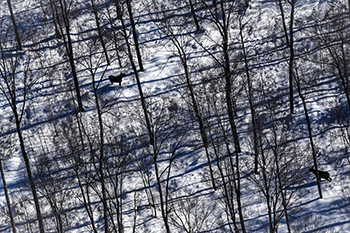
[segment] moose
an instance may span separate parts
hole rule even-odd
[[[320,180],[321,178],[325,179],[330,182],[333,180],[330,178],[330,174],[329,173],[324,171],[316,170],[312,167],[312,168],[309,169],[309,173],[310,172],[314,173],[317,178],[317,176],[316,171],[318,171],[319,176]]]
[[[127,74],[123,73],[121,73],[117,76],[110,75],[109,77],[108,77],[112,84],[115,83],[119,83],[120,87],[121,86],[122,78]]]

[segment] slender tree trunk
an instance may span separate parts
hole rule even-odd
[[[238,135],[234,118],[233,105],[234,105],[232,99],[232,92],[231,75],[230,60],[228,52],[228,41],[227,43],[228,34],[227,36],[224,40],[223,46],[224,60],[225,66],[224,64],[225,82],[226,102],[227,111],[232,132],[235,146],[236,153],[240,153],[241,151]]]
[[[119,48],[117,34],[115,31],[116,30],[111,30],[113,35],[115,50],[116,52],[119,65],[120,68],[122,68],[122,62],[121,60]],[[115,25],[113,21],[113,16],[112,18],[110,10],[109,8],[110,6],[107,0],[105,3],[105,4],[107,12],[109,22],[113,29],[114,27],[115,29]]]
[[[93,77],[93,89],[95,98],[95,102],[97,110],[98,116],[99,126],[100,140],[100,144],[99,148],[100,152],[99,161],[99,176],[101,184],[102,192],[102,197],[103,211],[104,221],[105,233],[110,233],[109,229],[108,210],[107,199],[105,183],[104,169],[105,165],[104,166],[105,161],[104,154],[104,138],[103,123],[102,114],[98,97],[97,88],[95,83],[95,79]]]
[[[54,4],[52,1],[53,0],[50,0],[50,7],[52,15],[53,20],[54,22],[55,30],[55,34],[57,39],[61,39],[62,37],[61,33],[59,29],[57,19],[58,19],[55,11]]]
[[[350,76],[349,78],[348,64],[349,60],[348,59],[348,55],[345,46],[349,45],[345,42],[343,41],[342,40],[341,45],[342,62],[341,62],[343,67],[344,73],[344,75],[340,75],[341,80],[347,100],[349,108],[350,110],[350,80],[349,82]],[[339,72],[340,74],[340,69]]]
[[[85,193],[87,194],[85,195],[84,187],[81,180],[79,172],[76,169],[75,171],[77,178],[79,186],[83,200],[83,204],[88,215],[89,219],[91,223],[91,227],[92,227],[94,233],[98,233],[97,229],[95,225],[95,222],[92,208],[91,207],[91,202],[89,198],[89,192]],[[86,184],[88,190],[88,183],[87,185]]]
[[[93,6],[93,11],[95,18],[97,28],[99,36],[101,43],[105,56],[107,63],[107,65],[110,65],[110,62],[108,54],[104,40],[102,34],[99,20],[98,13],[97,9],[96,8],[94,0],[91,0],[92,8]]]
[[[131,25],[132,29],[133,37],[135,45],[136,52],[139,65],[140,71],[144,71],[144,68],[142,62],[141,54],[139,46],[138,37],[134,20],[132,10],[131,4],[131,0],[126,0],[127,6],[128,11]]]
[[[63,233],[63,224],[61,214],[61,210],[60,212],[58,205],[57,207],[57,202],[55,198],[54,197],[52,198],[49,193],[45,194],[44,194],[50,205],[53,212],[54,216],[56,220],[56,225],[57,233]]]
[[[157,146],[155,142],[154,135],[151,126],[147,109],[145,98],[144,98],[141,84],[137,69],[135,64],[133,58],[131,51],[131,47],[128,41],[126,29],[123,18],[121,18],[122,27],[127,46],[130,62],[134,72],[139,92],[141,103],[145,117],[146,125],[149,134],[150,144],[152,145],[153,149],[153,153],[154,153],[152,157],[154,166],[155,168],[155,173],[157,181],[159,194],[160,196],[160,201],[162,216],[166,230],[167,233],[171,233],[170,228],[168,221],[168,215],[165,204],[164,200],[162,187],[161,184],[161,179],[158,166],[157,159],[158,155]],[[127,4],[129,5],[130,4],[129,0],[127,0]]]
[[[266,174],[266,161],[265,154],[263,148],[263,143],[261,137],[259,137],[259,144],[261,148],[261,152],[262,168],[261,170],[263,178],[263,182],[265,190],[264,193],[266,200],[267,207],[268,213],[269,223],[269,227],[270,233],[272,233],[274,232],[272,212],[271,202],[270,189],[270,185],[268,181],[268,178]]]
[[[189,0],[191,11],[195,24],[197,31],[201,30],[200,29],[200,26],[198,21],[194,7],[193,2],[192,0]]]
[[[240,175],[239,154],[241,151],[239,140],[234,118],[233,105],[232,99],[231,68],[228,46],[228,37],[229,39],[228,32],[229,28],[226,21],[226,16],[224,8],[224,4],[225,3],[221,2],[222,16],[222,23],[223,21],[222,30],[223,43],[224,67],[225,82],[226,100],[226,105],[230,124],[235,145],[236,163],[237,186],[235,188],[239,215],[242,231],[244,233],[246,232],[242,208],[241,199]]]
[[[39,231],[40,233],[44,233],[45,232],[44,227],[43,220],[40,208],[39,200],[38,197],[34,180],[31,169],[29,158],[26,151],[25,146],[24,140],[22,135],[22,131],[20,125],[20,119],[18,115],[16,106],[16,102],[14,102],[14,107],[13,112],[15,117],[17,132],[20,144],[22,155],[24,159],[25,164],[30,185],[34,201],[37,216],[39,225]]]
[[[216,190],[216,186],[215,182],[214,173],[212,167],[211,160],[209,152],[209,145],[207,133],[204,124],[201,114],[199,109],[198,102],[195,97],[195,94],[191,80],[188,63],[188,55],[186,52],[184,44],[177,38],[177,34],[176,36],[171,29],[172,25],[158,25],[158,28],[167,36],[174,46],[176,48],[177,52],[176,56],[180,58],[182,66],[184,70],[186,82],[186,85],[189,91],[189,94],[191,101],[194,113],[199,126],[201,136],[207,159],[213,189]],[[191,0],[190,1],[192,8],[193,6]],[[156,20],[152,19],[154,22]]]
[[[297,87],[299,95],[302,101],[303,106],[306,120],[307,124],[308,132],[311,146],[313,157],[314,165],[316,172],[317,182],[320,199],[323,199],[321,186],[319,173],[318,172],[317,160],[317,156],[312,133],[311,122],[308,113],[305,97],[302,93],[301,90],[301,86],[300,81],[296,79]]]
[[[289,95],[290,113],[294,115],[294,99],[293,86],[294,59],[294,34],[293,30],[295,9],[296,1],[298,0],[291,0],[290,2],[291,8],[290,17],[289,28],[289,32],[288,34],[286,19],[285,21],[284,9],[282,4],[282,0],[279,0],[279,6],[281,14],[282,20],[282,24],[286,40],[287,47],[289,48],[289,52],[290,54],[288,63],[289,77]]]
[[[279,0],[279,6],[281,14],[282,20],[282,24],[286,40],[287,47],[289,47],[289,39],[288,32],[286,24],[286,22],[284,13],[284,9],[282,4],[282,0]]]
[[[282,200],[283,209],[285,216],[288,232],[289,233],[291,232],[289,220],[287,208],[288,207],[287,204],[285,194],[283,190],[283,188],[281,180],[281,176],[279,168],[278,156],[276,152],[275,153],[275,159],[277,175],[278,182],[279,186],[279,190],[281,194]]]
[[[277,129],[275,128],[275,124],[273,124],[273,128],[274,128],[273,132],[274,146],[276,146],[272,149],[273,151],[276,167],[276,171],[278,183],[278,192],[280,192],[282,200],[283,209],[285,216],[288,232],[289,233],[291,232],[287,208],[288,206],[283,188],[282,182],[281,175],[279,160],[279,154],[276,148],[278,144],[277,139]]]
[[[158,188],[158,190],[160,198],[160,203],[162,216],[165,227],[167,233],[171,233],[170,228],[168,221],[168,212],[166,202],[164,201],[162,184],[157,161],[157,154],[156,156],[152,158],[154,163],[155,172]],[[155,147],[154,151],[158,150]]]
[[[232,98],[231,72],[230,65],[230,61],[228,53],[228,47],[227,38],[229,37],[225,37],[223,46],[224,50],[225,70],[225,80],[226,100],[226,104],[229,120],[234,141],[235,150],[236,158],[236,169],[237,179],[236,194],[239,216],[242,230],[244,233],[246,232],[245,227],[243,214],[242,209],[241,201],[240,182],[240,175],[239,154],[241,151],[238,135],[235,123],[234,116]]]
[[[211,127],[208,127],[208,131],[211,138],[211,140],[214,151],[216,157],[218,170],[220,175],[223,187],[224,194],[224,201],[226,206],[226,210],[228,213],[228,218],[230,217],[234,226],[234,229],[236,233],[240,232],[239,231],[238,224],[237,226],[236,219],[236,212],[234,206],[233,198],[231,194],[230,190],[232,190],[231,183],[226,180],[225,176],[221,162],[223,160],[220,156],[218,151],[216,148],[215,141],[213,137],[213,135],[211,131]],[[214,114],[218,121],[218,125],[219,125],[223,133],[223,138],[225,143],[226,149],[228,155],[231,156],[232,152],[231,154],[229,143],[225,132],[224,127],[220,118],[220,114],[218,112],[215,101],[211,101],[207,98],[207,103],[212,102],[214,107],[215,114]],[[230,223],[229,226],[232,233],[231,225]],[[208,109],[210,110],[210,108],[208,105]],[[227,176],[228,178],[231,176]]]
[[[17,233],[17,232],[14,219],[13,212],[12,208],[11,203],[8,192],[7,185],[5,177],[5,174],[3,168],[2,161],[0,158],[0,170],[2,178],[4,190],[5,195],[8,208],[9,215],[12,229],[13,231],[13,233]]]
[[[119,180],[118,175],[122,175],[120,174],[116,174],[116,180],[115,195],[116,201],[117,219],[119,233],[123,233],[124,232],[123,223],[123,208],[122,202],[123,204],[122,191],[122,176]],[[119,193],[118,190],[118,183],[119,185]]]
[[[348,105],[348,106],[350,110],[350,90],[349,81],[349,77],[346,75],[343,76],[342,74],[338,75],[340,76],[339,79],[340,77],[340,82],[342,83],[344,90]]]
[[[293,114],[294,114],[294,99],[293,86],[294,60],[294,31],[293,33],[294,27],[293,29],[294,21],[294,16],[296,0],[291,0],[291,12],[290,17],[289,36],[289,47],[290,51],[289,66],[289,86],[290,98],[289,96],[290,104],[290,113]]]
[[[77,99],[78,105],[78,112],[84,112],[84,109],[82,103],[80,91],[80,88],[75,65],[74,60],[73,48],[70,34],[69,29],[69,25],[66,25],[67,36],[68,42],[68,55],[71,68],[74,82]]]
[[[243,28],[240,19],[240,37],[242,48],[244,58],[245,70],[247,78],[248,94],[248,100],[250,108],[252,120],[253,134],[254,157],[254,173],[258,175],[258,166],[259,146],[258,137],[256,121],[256,115],[255,111],[254,100],[252,82],[250,74],[249,67],[245,45],[244,39],[243,36]]]
[[[261,154],[261,166],[263,181],[263,185],[264,189],[263,192],[266,199],[266,201],[269,223],[269,233],[273,233],[277,232],[276,225],[277,227],[276,210],[276,203],[278,202],[273,203],[273,196],[271,196],[271,193],[275,192],[271,188],[271,179],[272,179],[267,172],[267,168],[268,164],[266,163],[266,159],[263,147],[262,137],[260,135],[259,139],[259,143]],[[276,186],[275,190],[278,188]],[[277,195],[276,193],[275,196]]]
[[[12,70],[8,71],[6,64],[6,59],[4,53],[4,48],[1,40],[0,42],[1,58],[3,62],[0,66],[2,68],[0,73],[3,79],[6,84],[7,93],[3,85],[1,85],[1,91],[6,98],[14,116],[16,127],[22,155],[24,160],[31,189],[34,201],[39,227],[39,233],[45,233],[42,215],[41,213],[39,201],[35,184],[31,169],[30,162],[26,149],[22,133],[21,122],[26,101],[26,88],[29,88],[24,81],[24,86],[23,101],[21,109],[21,115],[18,114],[17,105],[16,80],[15,76],[16,72],[18,53],[15,57],[16,60],[11,60],[12,64],[10,64]]]
[[[80,91],[79,83],[77,75],[76,68],[74,60],[74,55],[72,42],[70,32],[70,25],[68,12],[66,12],[67,8],[66,3],[62,1],[64,1],[65,0],[60,0],[61,14],[66,32],[67,40],[65,36],[63,36],[64,42],[69,60],[73,77],[78,105],[78,112],[84,112],[84,109],[82,103]],[[61,28],[61,32],[62,30],[62,26],[60,26]],[[63,31],[61,35],[64,35]]]
[[[200,132],[204,147],[208,163],[211,180],[213,189],[216,190],[215,180],[213,171],[211,163],[211,160],[208,148],[209,146],[207,134],[205,128],[202,117],[200,113],[197,101],[195,97],[195,96],[192,84],[190,79],[190,75],[187,63],[186,53],[183,50],[180,44],[177,43],[177,41],[174,41],[175,46],[177,47],[180,58],[185,72],[185,76],[187,85],[191,99],[191,100],[198,124],[199,124]]]
[[[11,17],[11,18],[13,25],[15,33],[16,41],[17,41],[17,45],[19,50],[22,51],[22,47],[21,42],[19,35],[17,26],[13,12],[12,7],[11,0],[7,0],[7,2],[9,9]]]
[[[145,98],[143,94],[142,88],[140,80],[138,73],[131,51],[131,47],[128,41],[128,39],[126,29],[123,18],[121,18],[122,28],[127,47],[129,59],[136,78],[137,86],[139,91],[140,99],[142,107],[144,114],[145,119],[150,141],[150,144],[154,146],[154,135],[151,126],[147,109]]]
[[[209,146],[208,140],[206,132],[202,118],[199,112],[197,101],[196,101],[193,90],[192,85],[189,78],[188,68],[186,66],[185,70],[185,74],[187,82],[187,85],[190,91],[191,100],[192,102],[197,121],[199,125],[200,131],[201,136],[205,150],[206,155],[208,163],[210,176],[211,177],[212,185],[213,189],[216,190],[215,180],[211,163],[211,160],[208,148]]]

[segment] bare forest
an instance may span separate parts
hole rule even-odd
[[[52,0],[2,0],[0,7],[0,233],[84,233],[186,233],[215,232],[220,233],[275,232],[350,232],[350,1],[343,0]]]

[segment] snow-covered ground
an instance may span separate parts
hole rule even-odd
[[[30,157],[47,232],[57,232],[55,214],[48,200],[54,196],[62,209],[63,232],[93,232],[73,164],[81,164],[77,169],[83,183],[91,182],[89,188],[83,185],[85,195],[90,190],[92,211],[94,215],[97,232],[104,232],[103,206],[97,194],[101,194],[99,178],[89,156],[93,150],[98,158],[99,127],[92,82],[93,76],[88,67],[92,68],[103,112],[103,121],[105,133],[106,175],[107,188],[110,192],[109,205],[115,219],[109,223],[114,232],[121,232],[112,226],[117,224],[116,196],[121,203],[124,232],[166,232],[159,195],[168,200],[170,232],[234,232],[234,224],[229,220],[225,200],[225,194],[215,153],[221,154],[220,163],[224,164],[225,180],[232,176],[229,157],[235,159],[234,146],[226,113],[224,82],[222,67],[221,36],[205,7],[199,3],[195,5],[202,30],[196,33],[187,1],[167,0],[162,1],[136,0],[132,3],[145,72],[138,72],[150,117],[159,145],[159,158],[150,157],[155,154],[150,145],[136,79],[127,54],[125,41],[120,34],[121,26],[115,15],[113,1],[108,1],[115,26],[111,26],[108,20],[105,2],[96,0],[104,36],[112,63],[107,67],[99,42],[93,13],[89,1],[72,0],[70,19],[74,52],[81,94],[85,111],[76,115],[74,110],[75,100],[74,84],[63,40],[56,38],[49,2],[40,0],[11,0],[23,44],[23,51],[19,51],[16,73],[16,87],[18,110],[23,116],[21,125],[27,151]],[[330,173],[333,182],[321,181],[323,199],[319,198],[316,177],[307,170],[313,165],[312,154],[303,105],[295,86],[295,114],[289,115],[288,76],[288,51],[285,47],[279,1],[253,0],[244,14],[232,13],[229,48],[232,65],[236,123],[242,150],[240,157],[241,185],[243,212],[247,232],[269,232],[268,193],[275,223],[279,232],[288,232],[278,185],[275,155],[280,163],[283,181],[283,192],[288,198],[288,214],[292,232],[350,232],[350,161],[346,154],[349,150],[349,137],[346,145],[340,122],[334,117],[339,109],[344,111],[344,125],[349,122],[349,111],[343,89],[333,74],[317,62],[322,51],[311,35],[314,19],[342,3],[329,0],[297,0],[295,15],[295,40],[296,66],[303,79],[302,84],[312,128],[319,168]],[[34,205],[11,108],[4,94],[0,93],[1,158],[4,154],[3,167],[18,232],[38,232]],[[186,82],[183,66],[178,51],[171,40],[170,29],[164,27],[168,23],[186,54],[193,86],[210,142],[209,151],[218,189],[214,190],[211,185],[208,163]],[[259,174],[253,174],[254,152],[250,110],[248,102],[245,69],[237,19],[242,20],[244,41],[247,48],[258,121],[262,140]],[[8,55],[15,44],[11,19],[6,1],[1,1],[0,6],[1,43],[4,49],[1,57]],[[0,181],[0,232],[12,232],[3,185]],[[109,83],[108,76],[126,73],[121,86]],[[22,112],[25,76],[32,83]],[[231,189],[236,223],[240,227],[235,191]],[[122,67],[120,67],[111,28],[118,32],[117,41]],[[135,48],[126,11],[125,18],[130,45]],[[313,51],[316,61],[306,59],[308,51]],[[290,5],[284,2],[287,23]],[[162,189],[157,182],[157,171],[162,178]],[[122,180],[122,187],[113,185],[117,178]],[[85,149],[81,150],[80,137],[84,137]],[[1,89],[5,87],[4,76],[0,76]],[[263,167],[266,171],[268,184],[264,182]],[[155,14],[160,9],[166,9],[165,14]],[[182,19],[188,20],[187,24],[178,26]],[[227,133],[229,139],[225,141],[221,132]],[[73,154],[83,160],[77,163]],[[226,142],[231,153],[227,157]],[[77,132],[83,127],[83,136]],[[72,138],[78,141],[76,145],[72,144]],[[0,69],[4,73],[3,59]],[[262,156],[266,156],[265,165]]]

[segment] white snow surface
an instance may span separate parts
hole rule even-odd
[[[73,109],[69,96],[75,93],[67,90],[74,88],[68,60],[64,51],[63,42],[55,37],[53,23],[44,21],[43,10],[50,12],[48,1],[34,0],[12,0],[13,10],[23,38],[23,50],[20,54],[18,69],[18,90],[23,92],[20,85],[23,79],[26,59],[30,58],[30,75],[35,81],[29,95],[22,122],[23,133],[34,171],[38,156],[44,154],[62,170],[56,182],[61,182],[59,192],[66,197],[64,204],[66,210],[64,223],[65,231],[73,233],[92,232],[82,201],[76,181],[60,154],[55,149],[51,114],[62,122],[68,122]],[[183,200],[182,207],[177,203],[174,208],[189,208],[188,213],[192,213],[192,220],[204,223],[198,232],[223,232],[228,229],[222,199],[222,191],[211,188],[208,166],[201,140],[197,124],[187,119],[196,118],[183,97],[188,94],[183,84],[184,74],[181,62],[173,45],[150,18],[148,13],[152,0],[134,0],[133,8],[145,72],[138,72],[152,119],[157,119],[157,115],[162,113],[161,109],[182,115],[175,119],[186,119],[187,136],[182,153],[174,162],[170,176],[170,195],[173,200]],[[289,209],[292,232],[350,232],[350,161],[346,158],[344,145],[335,122],[326,122],[331,107],[347,101],[334,77],[328,74],[323,76],[317,87],[307,91],[307,106],[312,125],[320,170],[328,171],[333,182],[320,181],[324,198],[320,200],[315,176],[307,171],[313,164],[311,150],[302,102],[295,90],[295,113],[292,117],[291,130],[297,135],[295,141],[303,179],[285,192],[294,192]],[[111,104],[110,113],[104,113],[105,129],[115,133],[115,137],[126,141],[135,147],[130,159],[146,153],[146,149],[136,149],[147,136],[146,129],[140,122],[143,117],[136,80],[126,54],[122,54],[123,69],[119,67],[114,45],[108,41],[107,45],[112,59],[110,67],[103,61],[96,72],[96,81],[102,80],[98,87],[102,103]],[[265,83],[267,92],[281,93],[288,88],[288,67],[285,59],[272,60],[279,55],[272,37],[285,36],[276,32],[281,29],[278,1],[257,0],[251,2],[243,19],[253,31],[245,34],[245,40],[251,54],[259,58],[259,67],[254,68],[254,85]],[[8,142],[6,138],[11,137],[10,149],[3,147],[0,153],[9,155],[3,162],[8,189],[12,203],[15,221],[20,232],[38,232],[33,201],[26,175],[26,171],[16,132],[11,109],[4,95],[0,93],[1,125],[11,133],[2,135],[1,142]],[[252,173],[253,168],[250,109],[245,95],[237,99],[237,126],[242,148],[242,164],[241,173],[243,210],[247,232],[269,232],[269,221],[265,197],[252,179],[262,179]],[[123,187],[123,222],[126,232],[166,232],[158,204],[156,218],[149,204],[139,171],[126,169]],[[179,40],[190,55],[190,71],[195,73],[197,69],[213,64],[213,60],[203,48],[212,48],[220,39],[220,34],[211,23],[201,18],[202,33],[194,34],[195,27],[191,23],[186,30],[191,32],[179,36]],[[97,35],[96,26],[91,9],[85,7],[88,1],[72,0],[75,9],[81,9],[72,16],[71,31],[76,57],[87,51],[92,42],[84,31],[91,30],[90,37]],[[83,64],[76,62],[85,113],[79,113],[90,136],[98,133],[97,126],[98,122],[93,93],[91,75]],[[307,27],[309,19],[314,12],[324,12],[341,1],[323,0],[297,0],[296,22]],[[0,182],[0,232],[12,233],[2,181]],[[174,131],[164,147],[164,152],[159,160],[159,171],[166,171],[171,148],[183,138]],[[41,207],[47,232],[57,232],[51,207],[39,191]],[[8,32],[13,38],[11,20],[6,1],[0,1],[0,28],[3,36]],[[94,212],[98,232],[103,232],[102,205],[95,195]],[[116,75],[121,72],[127,73],[121,87],[108,81],[108,75]],[[152,190],[158,198],[154,167],[150,162],[149,168]],[[285,94],[280,117],[288,120],[288,95]],[[193,76],[193,83],[198,84],[197,91],[205,78],[210,79],[204,73]],[[307,33],[302,30],[295,32],[297,46],[307,46],[297,40],[306,37]],[[231,30],[230,40],[239,44],[239,34],[237,28]],[[278,232],[289,232],[283,215],[278,227]],[[102,51],[98,51],[92,62],[93,66],[99,64],[97,59],[104,56]],[[173,1],[172,7],[187,5],[187,1]],[[97,1],[101,13],[105,14],[103,1]],[[102,26],[108,27],[106,16],[101,15]],[[182,110],[176,113],[169,111],[175,104]],[[172,232],[185,232],[171,223]],[[23,105],[22,98],[19,94],[18,108]],[[310,67],[312,62],[305,62],[301,66]],[[314,46],[313,41],[307,40],[308,46]],[[136,215],[136,230],[132,229]],[[216,53],[221,48],[209,50]],[[201,17],[209,17],[200,11]],[[184,32],[174,26],[176,32]],[[240,80],[236,80],[236,86],[240,86]],[[168,0],[156,2],[166,4]],[[264,102],[257,96],[256,101]],[[132,35],[129,40],[133,46]],[[236,219],[239,226],[238,211]],[[213,168],[216,163],[213,156]],[[122,41],[120,46],[126,48]]]

